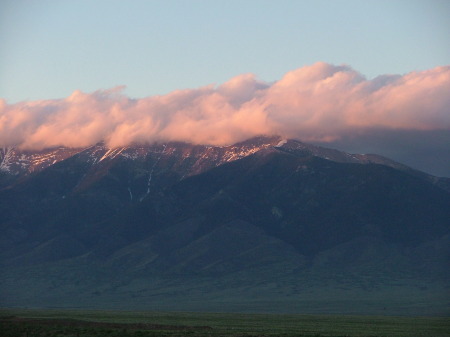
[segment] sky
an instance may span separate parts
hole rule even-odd
[[[436,175],[450,176],[450,42],[450,0],[291,1],[193,0],[188,1],[44,0],[2,0],[0,4],[0,99],[0,144],[33,148],[62,145],[70,146],[83,145],[100,140],[116,147],[134,141],[140,142],[179,140],[213,144],[225,144],[261,133],[274,133],[348,151],[381,154]]]

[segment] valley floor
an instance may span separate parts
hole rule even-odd
[[[98,311],[46,309],[0,309],[0,330],[4,337],[40,336],[53,337],[124,336],[137,336],[141,337],[152,336],[284,336],[379,336],[412,337],[416,336],[427,337],[443,337],[450,336],[450,318],[446,317],[353,316],[323,315],[266,314],[208,313],[158,312],[104,311]]]

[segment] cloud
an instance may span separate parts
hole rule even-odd
[[[134,143],[146,143],[170,141],[182,141],[202,144],[225,145],[263,134],[275,134],[315,142],[336,142],[351,135],[363,134],[375,130],[415,130],[419,131],[450,130],[450,65],[404,75],[385,75],[369,80],[348,66],[339,66],[323,63],[317,63],[287,73],[281,80],[271,83],[261,81],[251,74],[240,75],[218,86],[211,85],[195,89],[175,91],[166,95],[132,99],[125,96],[121,87],[89,93],[77,91],[65,99],[22,102],[11,105],[0,99],[0,145],[36,149],[55,146],[84,147],[103,141],[111,147],[124,146]]]

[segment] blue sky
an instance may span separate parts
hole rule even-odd
[[[192,0],[188,1],[44,0],[3,0],[0,5],[0,97],[12,104],[19,101],[68,97],[75,89],[87,92],[123,85],[127,86],[125,93],[133,98],[167,93],[177,89],[199,87],[213,83],[220,84],[237,75],[250,72],[267,82],[280,79],[286,72],[320,61],[336,64],[347,64],[369,78],[382,74],[402,74],[417,70],[424,70],[450,63],[450,1],[427,0],[326,1],[248,1]]]

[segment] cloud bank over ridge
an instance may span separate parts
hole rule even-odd
[[[122,93],[122,87],[88,93],[77,91],[65,99],[32,101],[9,104],[0,99],[0,146],[18,146],[25,149],[38,149],[57,146],[84,147],[103,141],[111,147],[125,146],[134,143],[146,143],[170,141],[182,141],[200,144],[225,145],[263,134],[270,135],[275,134],[311,142],[335,142],[350,135],[359,135],[376,130],[415,130],[419,131],[450,130],[450,66],[444,66],[425,71],[409,73],[405,75],[385,75],[369,80],[348,66],[337,66],[321,62],[289,72],[280,80],[270,83],[259,80],[252,74],[240,75],[219,86],[211,85],[195,89],[179,90],[165,95],[134,99],[129,98]]]

